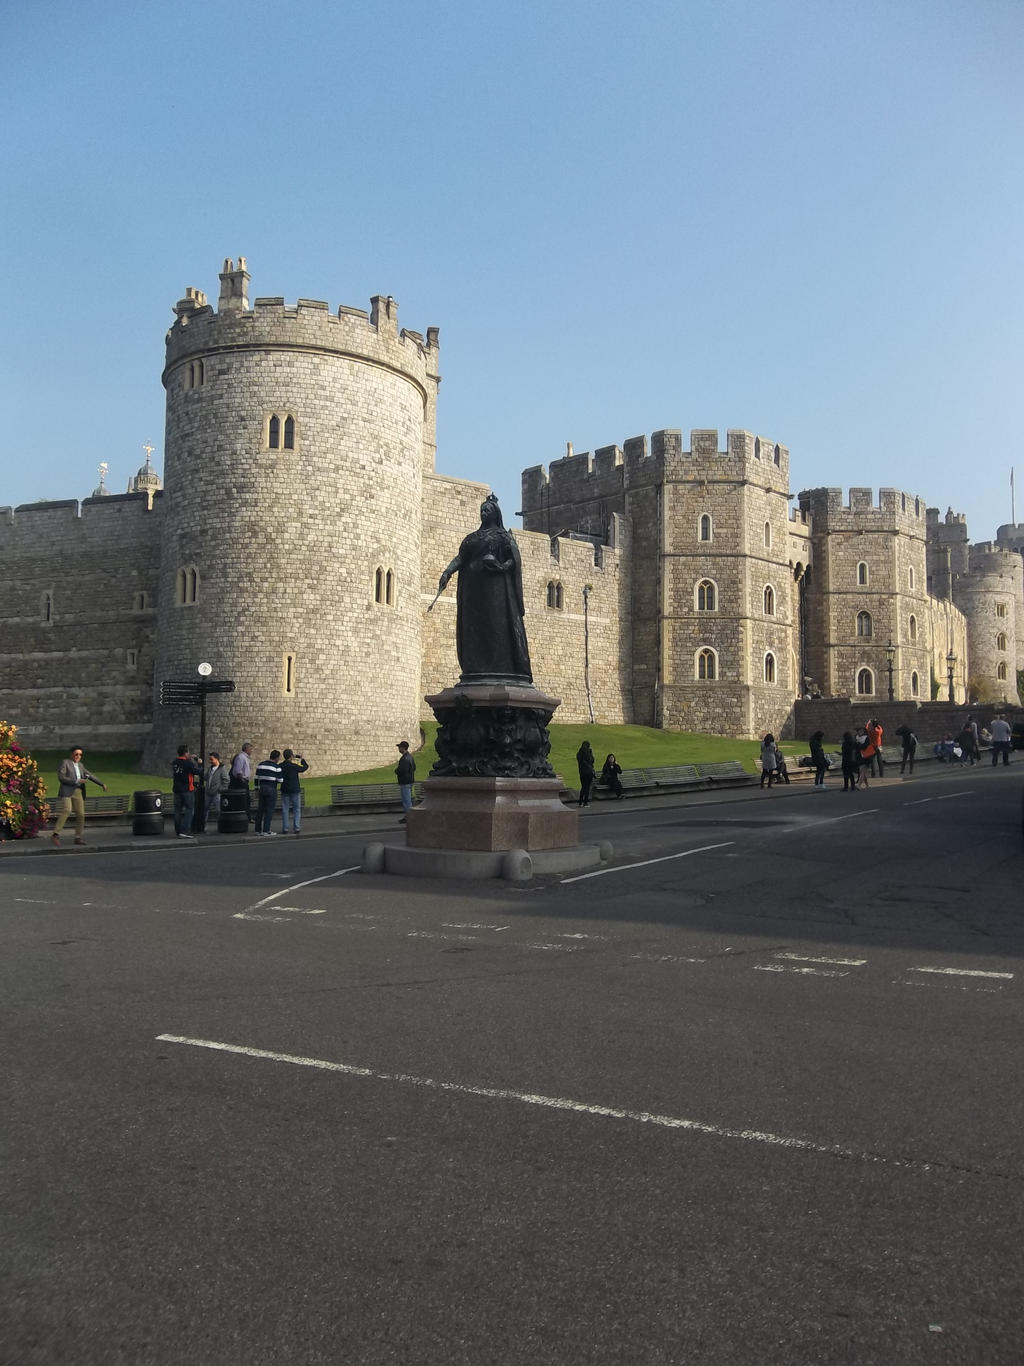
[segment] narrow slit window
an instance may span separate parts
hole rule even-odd
[[[296,657],[294,653],[285,653],[283,660],[283,691],[286,696],[294,695],[295,689],[295,665]]]

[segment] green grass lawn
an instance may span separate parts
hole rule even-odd
[[[551,726],[551,764],[569,788],[579,785],[575,755],[583,739],[590,739],[599,771],[607,754],[614,753],[623,769],[737,760],[750,772],[759,772],[759,744],[753,741],[635,726],[569,724]],[[84,764],[105,783],[111,794],[130,794],[137,790],[151,789],[170,792],[170,768],[162,775],[144,774],[138,769],[139,753],[130,751],[103,753],[85,749]],[[307,774],[303,779],[307,805],[329,805],[331,785],[395,781],[394,770],[398,757],[396,748],[394,761],[373,769],[336,775]],[[57,795],[56,769],[66,751],[39,750],[32,751],[51,797]],[[435,759],[436,722],[424,723],[425,743],[415,755],[418,780],[427,777]],[[781,744],[788,757],[807,753],[807,744],[798,740]],[[89,784],[87,794],[96,795],[100,790]]]

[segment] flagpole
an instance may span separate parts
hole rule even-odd
[[[1015,506],[1015,495],[1014,472],[1014,468],[1011,466],[1010,477],[1011,505],[1011,521],[1012,525],[1016,526]]]

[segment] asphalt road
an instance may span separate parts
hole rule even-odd
[[[2,1366],[315,1363],[1015,1363],[1024,1361],[1024,1171],[1021,766],[938,772],[860,792],[739,792],[724,800],[606,803],[583,814],[586,837],[613,839],[616,862],[596,875],[528,884],[424,883],[354,872],[367,831],[332,838],[150,847],[140,852],[0,860],[1,1096],[0,1362]]]

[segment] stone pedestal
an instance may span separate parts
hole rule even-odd
[[[529,851],[564,848],[578,844],[579,836],[578,811],[564,806],[558,797],[562,786],[559,778],[527,779],[492,777],[437,777],[425,782],[423,803],[408,813],[406,828],[407,846],[420,848],[498,851],[517,849]]]
[[[553,779],[555,775],[548,761],[550,742],[547,727],[561,700],[543,693],[531,685],[498,682],[461,684],[425,698],[440,724],[435,743],[438,756],[429,777],[472,777],[534,779]]]

